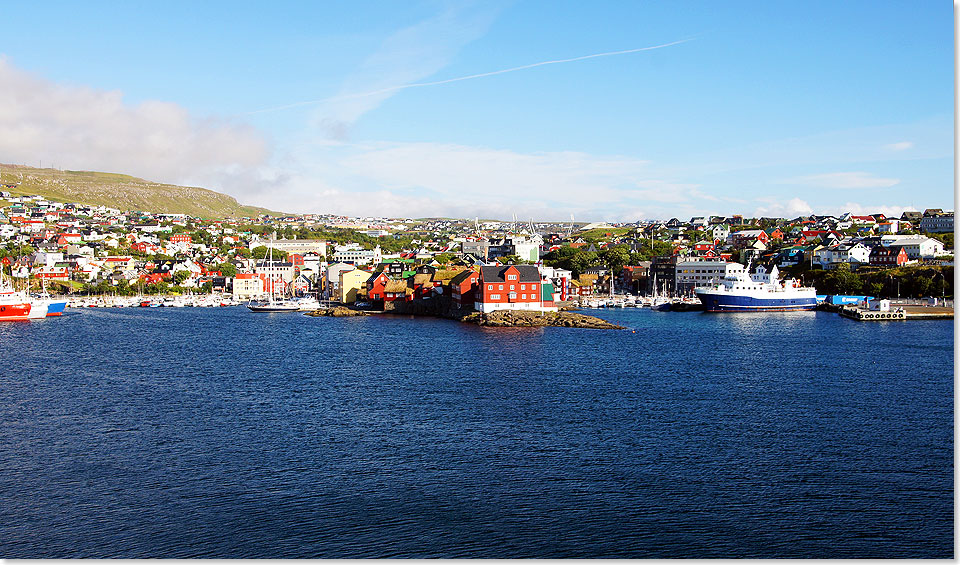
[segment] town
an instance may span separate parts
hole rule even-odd
[[[595,223],[429,219],[355,218],[332,215],[265,216],[214,220],[179,214],[132,211],[52,201],[36,195],[14,195],[4,190],[0,195],[0,256],[6,274],[33,287],[105,303],[106,297],[173,297],[217,295],[217,304],[237,304],[268,295],[315,296],[322,300],[380,310],[396,309],[402,304],[442,298],[457,309],[491,312],[497,310],[555,311],[561,303],[597,304],[614,295],[690,297],[695,287],[718,283],[733,269],[748,265],[774,267],[799,278],[822,294],[857,294],[891,297],[953,297],[953,212],[936,209],[904,212],[898,219],[879,214],[785,218],[700,217],[613,224]]]

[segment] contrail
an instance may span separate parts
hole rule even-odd
[[[376,95],[411,88],[433,86],[474,79],[519,71],[542,66],[573,62],[595,58],[621,55],[663,48],[680,44],[690,41],[692,39],[685,39],[654,46],[624,50],[599,53],[571,58],[545,61],[504,69],[442,80],[399,85],[368,92],[344,95],[309,101],[305,101],[253,111],[247,114],[256,114],[282,110],[334,101],[346,100]]]

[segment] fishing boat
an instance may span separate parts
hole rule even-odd
[[[731,269],[719,284],[694,289],[695,293],[708,312],[784,311],[803,310],[813,310],[817,304],[815,287],[803,287],[797,279],[787,279],[780,282],[778,269],[775,265],[769,272],[762,266],[758,267],[753,275],[749,274],[749,263],[746,268]]]
[[[30,298],[25,291],[16,291],[10,281],[0,274],[0,321],[17,321],[29,319],[30,312],[32,307]]]

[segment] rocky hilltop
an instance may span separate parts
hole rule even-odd
[[[284,215],[262,208],[241,205],[233,197],[207,189],[154,182],[122,174],[37,168],[17,165],[0,164],[0,178],[7,187],[0,189],[8,191],[14,196],[39,195],[54,201],[109,207],[124,211],[137,210],[155,213],[179,213],[202,218],[215,219],[235,217],[256,217],[261,214]]]

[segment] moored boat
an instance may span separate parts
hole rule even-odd
[[[0,321],[17,321],[29,319],[32,306],[30,297],[23,291],[16,291],[8,280],[0,275]]]
[[[251,302],[247,304],[248,309],[254,312],[291,312],[300,310],[300,305],[292,301],[284,299],[274,300],[276,299],[270,299],[258,302]]]
[[[813,309],[817,306],[816,291],[813,287],[804,287],[795,279],[780,280],[776,265],[768,273],[764,267],[758,267],[754,275],[749,275],[749,264],[747,268],[732,268],[719,284],[694,289],[695,293],[708,312],[788,311]]]

